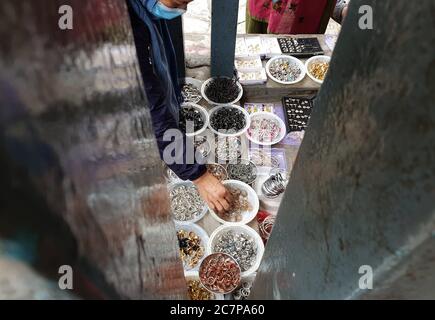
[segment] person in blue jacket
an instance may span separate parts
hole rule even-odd
[[[166,22],[183,14],[187,8],[187,4],[194,0],[127,0],[135,44],[140,67],[147,97],[149,102],[154,132],[162,159],[166,147],[174,141],[164,141],[163,136],[169,129],[178,129],[178,119],[180,104],[182,102],[181,93],[178,83],[175,53]],[[231,196],[221,182],[206,170],[205,165],[197,163],[189,164],[186,160],[186,138],[184,133],[178,142],[183,151],[181,161],[168,165],[182,180],[190,180],[196,185],[201,196],[212,210],[224,212],[230,209]]]

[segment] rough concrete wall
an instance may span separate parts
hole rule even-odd
[[[46,259],[45,264],[51,270],[57,270],[55,263],[74,264],[94,286],[99,288],[102,296],[137,299],[146,298],[175,298],[184,297],[185,286],[182,267],[177,255],[177,245],[174,228],[170,216],[166,189],[146,101],[142,87],[130,25],[124,0],[60,1],[7,0],[0,2],[0,90],[1,111],[0,144],[2,170],[4,174],[2,204],[0,218],[0,238],[12,237],[26,226],[26,232],[32,232],[42,237],[57,233],[48,246],[38,246],[38,258],[55,256],[58,251],[66,250],[65,259]],[[58,9],[64,3],[73,7],[74,21],[73,30],[62,31],[58,27]]]
[[[412,250],[431,236],[431,231],[435,229],[435,107],[435,36],[433,21],[434,1],[421,1],[416,6],[403,1],[361,1],[353,0],[332,60],[329,74],[321,89],[284,198],[272,236],[268,243],[253,292],[252,298],[294,299],[307,298],[355,298],[361,293],[358,289],[358,270],[361,265],[372,265],[376,275],[374,285],[388,273],[389,267],[405,259]],[[362,30],[358,28],[358,8],[364,4],[372,5],[374,15],[374,30]]]

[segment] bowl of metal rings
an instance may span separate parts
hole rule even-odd
[[[181,92],[183,99],[184,102],[198,103],[202,98],[201,91],[201,89],[203,82],[197,79],[191,78],[187,77],[189,78],[185,78],[185,80],[183,84],[181,84]]]
[[[224,137],[218,136],[215,141],[214,155],[217,160],[222,161],[228,161],[233,162],[240,158],[242,153],[242,145],[241,140],[237,137]]]
[[[250,115],[250,126],[247,131],[246,135],[249,140],[255,144],[260,145],[265,145],[269,146],[280,142],[285,137],[287,132],[285,122],[284,124],[283,120],[276,115],[270,112],[256,112]]]
[[[252,287],[256,277],[256,273],[253,273],[248,276],[244,277],[242,277],[240,284],[231,294],[233,299],[236,300],[246,300],[248,299],[251,292]]]
[[[214,105],[229,105],[237,103],[241,99],[243,95],[243,90],[242,86],[237,79],[226,77],[220,76],[222,77],[213,77],[205,81],[202,85],[201,89],[201,93],[203,97],[209,104]]]
[[[231,162],[228,164],[226,169],[228,174],[229,179],[237,180],[245,183],[246,184],[250,185],[256,181],[257,175],[257,167],[254,162],[244,159],[238,159],[237,161]]]
[[[186,133],[186,136],[193,136],[198,135],[205,131],[208,126],[209,122],[209,118],[208,113],[205,108],[199,105],[192,103],[186,103],[181,105],[179,117],[179,129]]]
[[[215,163],[211,163],[206,165],[207,167],[207,171],[210,173],[220,181],[223,181],[228,179],[228,175],[226,170],[224,166],[220,164]]]
[[[269,77],[274,81],[281,84],[294,84],[300,82],[305,77],[306,71],[305,65],[301,62],[303,61],[291,56],[281,55],[272,58],[267,62],[266,67],[266,72]]]
[[[210,110],[209,119],[209,127],[213,133],[220,136],[233,137],[239,136],[246,132],[250,125],[250,120],[249,113],[243,108],[239,106],[235,105],[226,105],[222,106],[217,106]]]
[[[186,285],[187,283],[188,298],[191,300],[224,300],[224,295],[219,293],[214,293],[205,288],[202,284],[200,280],[198,271],[186,271],[185,273]]]
[[[236,260],[231,256],[225,253],[219,253],[213,253],[207,256],[202,262],[199,269],[199,276],[201,284],[211,292],[221,294],[227,294],[231,292],[240,285],[241,277],[241,269]]]
[[[329,56],[321,55],[319,56],[315,56],[308,59],[305,64],[308,76],[315,82],[321,84],[322,84],[325,78],[328,71],[331,58]]]
[[[180,224],[176,223],[176,228],[177,236],[179,247],[179,254],[182,261],[183,265],[185,271],[198,270],[200,264],[207,254],[209,237],[205,230],[199,226],[193,223],[191,224]]]
[[[241,271],[241,277],[246,277],[256,272],[260,264],[264,251],[264,244],[258,233],[253,229],[245,225],[239,226],[230,226],[224,225],[219,227],[211,234],[209,242],[209,249],[211,253],[225,253],[234,258],[240,267]]]
[[[243,225],[249,223],[255,218],[259,208],[259,199],[256,193],[249,185],[237,180],[227,180],[222,182],[224,186],[232,196],[232,202],[230,203],[230,208],[227,212],[221,213],[210,210],[211,216],[217,221],[226,225]]]
[[[187,181],[179,181],[168,185],[170,199],[171,211],[175,222],[181,224],[186,224],[193,223],[198,221],[204,217],[208,210],[206,203],[202,200],[196,187],[193,182]]]

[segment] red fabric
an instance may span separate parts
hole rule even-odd
[[[270,33],[281,34],[317,34],[320,27],[321,19],[324,13],[328,0],[280,0],[275,3],[270,0],[249,0],[248,5],[249,15],[254,19],[260,21],[268,22],[268,30]]]

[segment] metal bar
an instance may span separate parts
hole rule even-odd
[[[236,42],[237,28],[237,24],[239,1],[237,0],[212,0],[212,15],[211,38],[211,76],[227,76],[232,77],[234,72],[235,40]]]

